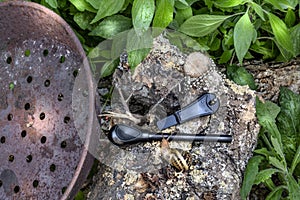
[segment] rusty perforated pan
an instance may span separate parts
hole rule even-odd
[[[94,92],[91,72],[83,50],[80,43],[71,29],[58,15],[46,8],[35,3],[15,1],[0,3],[0,132],[0,199],[65,199],[72,198],[80,188],[88,173],[93,160],[86,148],[89,144],[92,130],[94,102]],[[74,113],[74,86],[80,73],[85,83],[77,85],[76,91],[84,90],[83,95],[87,100],[84,105],[78,104],[90,114],[78,120]],[[83,137],[79,136],[75,121],[77,120],[85,125]]]

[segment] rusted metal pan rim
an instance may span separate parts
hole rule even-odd
[[[47,197],[51,199],[72,199],[81,187],[87,176],[94,159],[88,151],[95,121],[95,91],[92,74],[84,51],[78,39],[72,29],[62,18],[52,11],[36,3],[19,1],[8,1],[0,3],[0,94],[0,136],[1,140],[0,147],[0,198],[11,199],[42,199]],[[83,89],[86,94],[80,98],[84,99],[82,107],[85,111],[84,119],[78,119],[73,108],[81,102],[73,103],[74,95]],[[81,127],[76,124],[80,120],[84,120]],[[82,83],[76,79],[85,79]],[[85,131],[78,131],[78,127]],[[65,184],[59,187],[60,183]]]

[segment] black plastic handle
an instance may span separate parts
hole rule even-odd
[[[216,112],[218,109],[220,105],[219,101],[215,94],[208,93],[203,95],[187,106],[182,109],[178,111],[176,111],[174,115],[176,116],[178,123],[182,123],[198,117],[200,117],[210,115]]]
[[[138,129],[124,125],[119,124],[112,127],[110,130],[108,137],[111,142],[118,146],[137,143],[141,142],[154,141],[162,140],[164,138],[169,138],[170,140],[183,141],[192,141],[213,142],[217,142],[230,143],[232,140],[232,136],[228,135],[214,135],[192,134],[178,134],[174,135],[166,134],[158,134],[146,132],[144,132]]]

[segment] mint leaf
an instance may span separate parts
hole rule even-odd
[[[268,15],[272,30],[276,40],[279,44],[279,49],[281,45],[287,52],[294,53],[292,41],[288,30],[286,24],[278,17],[271,13],[268,13]]]
[[[256,37],[257,34],[255,29],[251,22],[247,11],[243,16],[239,19],[234,28],[234,45],[237,56],[240,63],[241,65],[243,60],[243,59],[247,52],[251,44],[251,41],[254,41]]]
[[[174,0],[158,0],[157,7],[153,21],[153,27],[156,27],[165,28],[172,22],[173,18],[173,14]]]
[[[254,184],[258,185],[259,184],[267,180],[267,179],[271,178],[271,176],[275,173],[280,171],[277,169],[269,168],[271,169],[266,169],[259,172],[258,173],[256,176],[256,180],[255,178]]]
[[[230,65],[228,66],[227,67],[227,71],[226,71],[228,78],[232,80],[236,83],[240,85],[248,85],[251,89],[255,90],[257,88],[255,84],[255,81],[253,75],[248,72],[244,67],[240,67],[236,65]]]
[[[151,23],[154,13],[155,7],[154,0],[136,0],[133,2],[132,11],[132,15],[133,25],[136,31],[140,31],[142,32],[147,31]]]
[[[251,190],[253,184],[254,184],[256,177],[256,176],[258,173],[258,167],[261,162],[264,158],[261,156],[253,156],[253,157],[249,159],[245,172],[244,177],[244,179],[241,190],[241,198],[244,200],[246,199]]]
[[[196,15],[188,19],[180,26],[179,31],[180,31],[190,36],[199,37],[205,36],[206,35],[216,30],[224,21],[232,16],[212,15],[202,14],[204,15]]]
[[[121,10],[125,1],[125,0],[110,1],[106,1],[102,0],[103,1],[90,0],[86,0],[92,5],[97,9],[98,9],[97,15],[95,17],[92,21],[91,24],[96,22],[108,16],[115,14]]]
[[[130,29],[132,25],[131,20],[130,18],[125,17],[121,15],[115,15],[106,18],[93,29],[89,34],[90,35],[104,37],[102,38],[110,39],[117,34],[126,30]]]

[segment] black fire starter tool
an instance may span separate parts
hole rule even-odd
[[[161,130],[168,128],[175,125],[180,124],[195,118],[210,115],[214,113],[219,109],[220,103],[218,99],[215,94],[208,93],[203,95],[198,98],[193,102],[187,106],[171,115],[158,121],[157,123],[157,127]]]
[[[119,124],[114,126],[110,129],[110,131],[108,137],[111,142],[118,146],[137,143],[139,142],[160,141],[164,138],[167,138],[171,140],[178,141],[189,141],[210,142],[216,142],[229,143],[233,140],[231,135],[215,135],[193,134],[178,134],[174,135],[162,133],[152,133],[140,130],[126,125]]]

